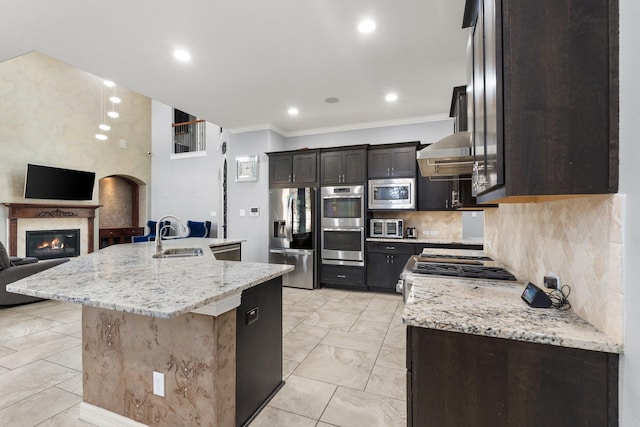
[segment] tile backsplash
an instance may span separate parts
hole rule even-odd
[[[561,201],[521,204],[501,204],[499,208],[485,211],[485,252],[502,262],[522,280],[533,282],[542,288],[544,275],[550,271],[560,274],[561,284],[571,285],[570,303],[576,313],[613,338],[621,342],[623,337],[622,242],[622,206],[625,199],[621,194],[592,196]]]

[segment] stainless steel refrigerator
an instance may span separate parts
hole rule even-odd
[[[298,188],[270,189],[270,198],[269,242],[270,248],[269,259],[270,263],[295,265],[295,270],[283,277],[283,286],[311,289],[315,287],[317,274],[315,261],[316,237],[314,232],[315,216],[316,188]]]

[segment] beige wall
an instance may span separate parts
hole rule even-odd
[[[27,163],[32,163],[97,172],[92,204],[99,203],[98,179],[115,174],[127,176],[142,184],[151,183],[151,99],[117,86],[117,94],[123,101],[117,108],[121,118],[109,120],[112,127],[107,141],[99,141],[95,139],[101,117],[101,92],[102,78],[74,68],[39,53],[30,53],[0,64],[0,202],[37,202],[23,199],[24,177]],[[143,185],[140,199],[141,223],[146,219],[147,201],[147,186]],[[6,227],[0,227],[0,239],[6,242]],[[0,221],[6,223],[6,210],[0,208]],[[125,141],[127,148],[120,148],[121,139]]]
[[[624,196],[615,194],[594,196],[564,201],[524,204],[501,204],[499,209],[485,210],[485,251],[503,262],[523,280],[530,281],[542,287],[543,276],[551,270],[561,276],[561,284],[571,285],[570,303],[576,313],[610,336],[622,343],[623,329],[622,251],[622,217]]]

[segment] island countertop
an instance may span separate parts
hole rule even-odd
[[[427,278],[415,278],[403,312],[403,323],[412,326],[477,335],[612,353],[622,353],[622,346],[570,310],[530,308],[520,297],[525,287],[523,283],[508,284],[498,281],[462,278],[429,277]]]
[[[204,307],[210,304],[223,303],[232,299],[238,302],[243,290],[290,272],[295,267],[286,265],[215,260],[209,247],[240,242],[232,240],[195,238],[163,240],[163,248],[199,247],[203,249],[203,256],[168,258],[151,258],[155,251],[155,242],[113,245],[91,254],[72,259],[68,262],[8,285],[7,291],[90,306],[159,318],[172,318]]]

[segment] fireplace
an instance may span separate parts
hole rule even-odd
[[[66,230],[48,230],[26,231],[26,257],[35,257],[41,260],[47,259],[71,257],[76,257],[80,255],[80,229],[68,229]]]

